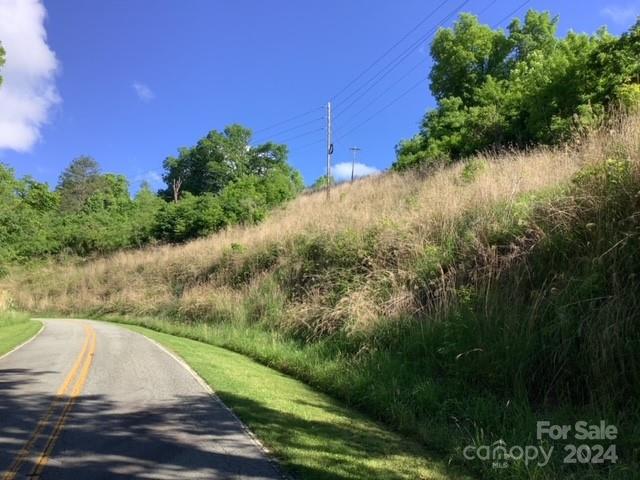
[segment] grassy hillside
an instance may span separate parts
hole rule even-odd
[[[14,307],[39,312],[128,316],[129,321],[233,349],[293,375],[414,437],[489,478],[637,478],[640,444],[640,332],[640,117],[620,118],[566,147],[476,157],[463,164],[442,170],[383,175],[336,188],[328,202],[322,193],[300,197],[256,227],[236,228],[183,245],[123,252],[95,261],[12,272],[0,285]],[[465,460],[462,454],[466,445],[485,445],[501,439],[509,445],[537,445],[536,420],[562,424],[603,419],[618,426],[617,464],[589,465],[563,464],[562,442],[552,442],[557,450],[550,465],[541,468],[510,460],[505,468],[496,469],[488,462]]]

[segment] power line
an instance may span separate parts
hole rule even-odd
[[[253,132],[255,134],[270,130],[278,126],[288,123],[292,121],[306,116],[312,113],[316,112],[325,106],[320,107],[316,107],[310,110],[281,121],[275,123],[266,127],[260,129]]]
[[[497,0],[493,0],[479,12],[475,15],[478,17],[483,14],[496,3],[497,3]]]
[[[253,143],[262,143],[266,141],[270,138],[273,138],[288,132],[300,129],[301,128],[315,123],[319,121],[324,119],[324,117],[318,117],[320,118],[315,118],[311,120],[286,129],[285,130],[281,130],[275,133],[271,134],[267,137],[265,137],[261,140],[253,140]]]
[[[461,9],[471,1],[465,0],[451,11],[436,25],[410,45],[374,75],[349,94],[344,101],[350,99],[369,84],[374,81],[364,92],[340,111],[336,117],[347,111],[410,55],[415,47],[430,37],[440,27]],[[355,84],[392,51],[425,23],[442,7],[449,1],[446,0],[442,2],[402,37],[339,91],[330,98],[337,98]],[[335,143],[360,128],[414,90],[429,78],[422,78],[391,101],[361,122],[335,139]],[[431,59],[425,58],[419,62],[379,94],[363,108],[347,120],[347,124],[378,100],[421,65]],[[320,106],[255,131],[254,133],[260,133],[305,117],[326,107]],[[293,131],[322,119],[317,118],[280,131],[271,136],[276,136]],[[495,24],[492,28],[496,28],[502,23],[528,4],[531,0],[526,0]],[[305,132],[280,141],[287,142],[326,130],[321,128]],[[320,139],[292,150],[298,152],[321,143],[325,140]],[[493,0],[479,13],[482,14],[498,1]]]
[[[418,82],[414,84],[400,95],[360,123],[337,138],[338,141],[354,131],[360,128],[371,120],[376,116],[388,108],[407,95],[416,88],[424,81],[428,80],[428,77],[424,78],[421,78]],[[503,22],[517,13],[521,9],[528,4],[531,0],[526,0],[504,17],[503,17],[497,22],[492,25],[492,28],[496,28]],[[401,80],[406,77],[408,73],[409,73],[419,66],[422,62],[417,64],[400,79]],[[373,103],[372,101],[365,108],[360,110],[357,114],[351,117],[352,119]],[[386,93],[391,88],[387,88],[382,94]],[[374,101],[375,101],[383,95],[379,95]],[[399,82],[395,82],[392,86],[394,86]],[[486,11],[488,7],[483,10]],[[494,2],[488,6],[491,6]]]
[[[429,78],[427,77],[420,79],[418,83],[413,84],[410,88],[406,90],[400,95],[380,109],[363,121],[345,133],[339,136],[338,139],[339,140],[345,137],[354,131],[360,128],[371,120],[378,115],[404,97],[419,86]]]
[[[319,128],[302,133],[293,137],[282,139],[281,140],[277,139],[275,140],[282,143],[283,143],[310,135],[317,132],[324,131],[324,127],[320,128]]]
[[[377,64],[389,53],[400,44],[421,26],[439,10],[449,0],[444,0],[433,10],[408,32],[382,55],[371,64],[339,92],[335,94],[332,98],[339,96]],[[270,130],[278,126],[286,124],[309,115],[325,106],[320,106],[278,122],[257,130],[252,133],[256,134]],[[315,119],[278,132],[269,136],[272,137],[294,130],[313,123],[319,119]],[[315,130],[292,137],[285,141],[291,140],[319,131]]]
[[[288,153],[298,153],[302,151],[306,150],[311,147],[317,145],[326,141],[324,138],[308,143],[293,149]]]
[[[525,1],[505,16],[499,21],[492,25],[492,28],[496,28],[506,20],[513,16],[514,15],[521,9],[528,4],[532,0],[525,0]]]
[[[343,100],[344,103],[351,98],[372,82],[373,82],[364,92],[340,111],[336,116],[337,117],[341,115],[349,108],[358,101],[376,85],[397,67],[403,61],[414,52],[415,48],[435,33],[440,26],[445,23],[471,1],[465,0],[452,10],[424,35],[423,35],[411,44],[404,50],[399,55],[380,70],[372,77],[361,85]]]
[[[376,97],[368,103],[362,108],[350,117],[344,123],[344,125],[348,125],[353,119],[357,117],[366,110],[377,101],[393,88],[401,81],[405,79],[408,75],[414,71],[420,66],[430,60],[428,56],[427,58],[421,60],[416,64],[401,77],[397,81],[393,83],[384,90]]]
[[[350,117],[345,123],[347,125],[355,118],[357,117],[366,110],[399,83],[407,77],[420,66],[426,63],[432,58],[426,57],[418,62],[403,75],[381,92],[366,105]],[[497,28],[502,22],[513,15],[528,3],[531,1],[527,0],[510,13],[504,17],[498,22],[492,25],[493,29]],[[478,14],[479,15],[483,14],[497,2],[497,0],[492,0],[489,4],[482,9]],[[361,96],[345,108],[343,111],[337,114],[336,117],[345,111],[360,98],[363,96]]]
[[[428,20],[445,4],[450,0],[444,0],[399,40],[394,44],[352,80],[338,92],[331,97],[331,100],[333,100],[343,93],[383,59],[388,54],[421,26]]]

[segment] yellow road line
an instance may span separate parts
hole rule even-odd
[[[29,440],[25,443],[8,470],[3,476],[3,480],[13,480],[24,462],[27,456],[44,429],[45,429],[58,404],[62,399],[77,373],[79,368],[86,353],[89,345],[93,328],[85,325],[85,340],[82,348],[72,368],[62,383],[50,405],[48,410],[38,423]]]
[[[94,356],[96,343],[96,335],[94,330],[92,333],[91,346],[88,354],[85,358],[84,364],[81,372],[76,382],[70,397],[55,427],[48,440],[46,445],[37,462],[30,476],[33,479],[37,479],[45,467],[63,428],[67,417],[81,392],[87,379]]]

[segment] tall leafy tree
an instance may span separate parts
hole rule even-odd
[[[164,240],[179,241],[216,231],[229,224],[258,222],[264,218],[268,210],[294,197],[303,187],[303,181],[299,172],[287,164],[287,146],[268,142],[257,146],[251,145],[251,130],[236,124],[228,126],[221,132],[212,130],[193,147],[180,149],[177,157],[168,157],[164,162],[164,180],[168,188],[160,193],[163,198],[173,200],[172,204],[164,206],[157,214],[157,235]]]
[[[34,257],[49,253],[54,253],[60,249],[60,243],[54,227],[58,226],[57,217],[58,198],[56,194],[50,191],[48,185],[39,182],[29,177],[21,179],[16,178],[13,170],[5,165],[0,164],[0,275],[3,271],[2,262],[24,261]]]
[[[60,175],[58,184],[56,190],[60,193],[61,210],[69,212],[80,210],[86,204],[87,200],[103,186],[103,178],[100,174],[100,168],[98,163],[92,157],[83,155],[74,159],[68,167]]]
[[[611,35],[601,33],[602,39],[598,49],[591,52],[589,60],[588,69],[585,73],[585,79],[592,88],[589,97],[589,101],[602,103],[618,99],[619,89],[625,85],[640,85],[640,18],[628,32],[617,38]]]
[[[431,90],[435,98],[439,100],[450,97],[457,97],[465,101],[473,96],[474,89],[480,86],[489,75],[500,78],[505,76],[504,61],[511,48],[511,43],[501,30],[495,31],[485,25],[480,24],[476,16],[464,12],[451,29],[441,29],[437,34],[431,46],[431,52],[434,62],[434,66],[430,74]]]
[[[171,189],[175,184],[180,184],[180,191],[198,195],[206,193],[218,193],[228,184],[245,174],[247,169],[249,144],[251,131],[238,125],[232,125],[225,128],[223,132],[211,131],[193,147],[180,149],[178,157],[168,157],[164,163],[165,172],[163,178],[165,182]]]
[[[544,54],[548,54],[552,52],[558,43],[556,35],[559,20],[559,16],[553,16],[548,12],[538,12],[530,9],[525,16],[524,24],[517,18],[512,21],[508,28],[509,32],[508,42],[510,48],[514,54],[513,58],[517,61],[524,61],[528,59],[530,55],[536,52]]]
[[[163,178],[169,189],[160,192],[164,197],[176,199],[185,193],[200,195],[207,193],[219,194],[228,186],[247,176],[255,176],[259,178],[266,178],[278,171],[290,179],[293,190],[299,189],[301,184],[299,176],[287,163],[287,146],[269,142],[256,146],[251,145],[251,131],[243,126],[235,124],[227,127],[221,132],[212,130],[193,147],[180,149],[177,157],[168,157],[164,162],[165,171]]]
[[[453,161],[483,149],[563,141],[575,132],[595,124],[603,117],[610,103],[617,101],[633,109],[640,95],[640,22],[619,38],[602,29],[592,36],[569,32],[565,38],[557,38],[558,18],[548,13],[530,10],[522,21],[515,19],[506,32],[481,25],[476,17],[470,14],[462,14],[452,28],[439,30],[431,46],[434,65],[430,75],[432,92],[437,100],[437,107],[425,114],[419,133],[410,139],[400,142],[396,149],[397,158],[393,168],[401,169],[423,164],[437,164]]]
[[[156,217],[165,204],[163,200],[151,190],[150,185],[145,181],[136,194],[133,203],[134,210],[133,217],[134,228],[132,234],[132,241],[134,245],[140,246],[152,241],[156,225]]]

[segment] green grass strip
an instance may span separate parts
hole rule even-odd
[[[42,326],[41,322],[33,320],[29,320],[28,317],[17,316],[12,314],[10,315],[0,314],[0,357],[17,346],[26,341],[38,332]]]
[[[302,383],[274,370],[259,364],[244,356],[219,347],[134,326],[126,326],[157,341],[181,357],[214,389],[217,394],[245,423],[294,477],[310,480],[319,479],[422,479],[455,480],[469,478],[427,452],[417,443],[388,430],[360,414],[343,406],[335,400],[314,390]]]

